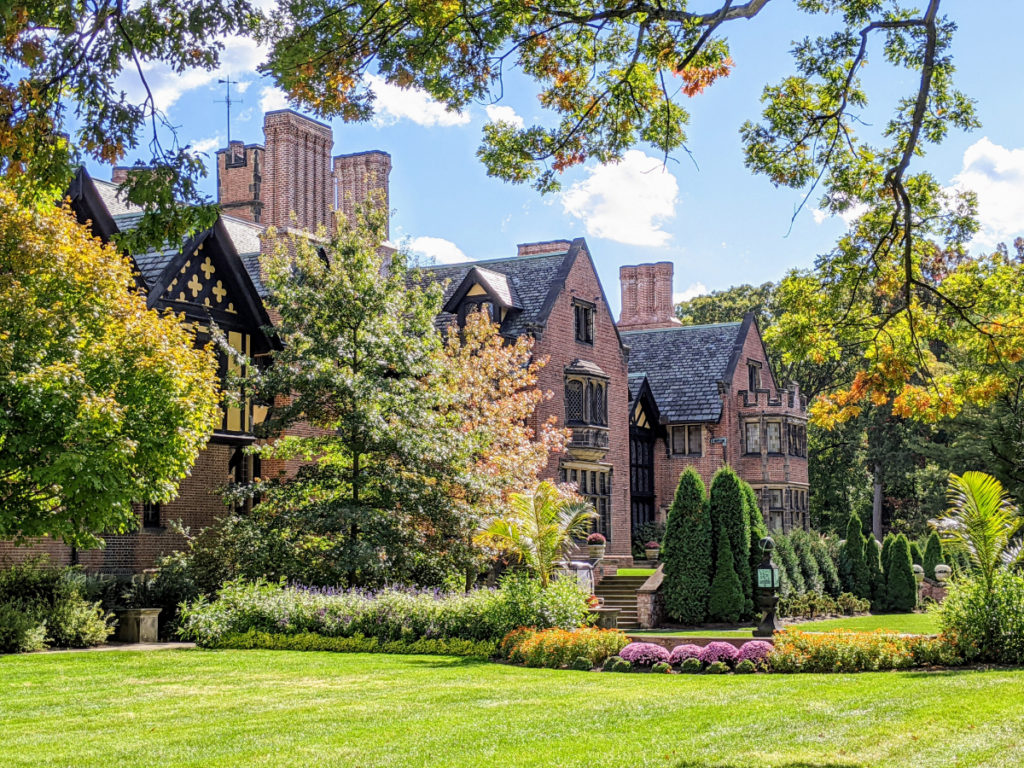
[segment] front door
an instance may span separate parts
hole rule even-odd
[[[655,522],[654,457],[654,435],[652,430],[634,425],[630,431],[630,472],[631,516],[632,530],[636,531],[641,525]]]

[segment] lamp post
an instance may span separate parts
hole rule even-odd
[[[772,562],[771,553],[774,548],[774,542],[769,536],[761,539],[759,543],[763,556],[762,561],[756,571],[756,596],[758,607],[764,611],[764,615],[760,623],[753,633],[754,637],[770,637],[777,631],[783,629],[776,614],[776,608],[778,601],[778,591],[780,587],[780,572],[778,567]]]

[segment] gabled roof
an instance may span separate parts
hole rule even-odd
[[[752,321],[748,316],[741,322],[622,332],[623,341],[629,348],[629,382],[631,394],[637,395],[645,380],[649,385],[664,423],[716,421],[721,417],[722,404],[717,382],[730,380]]]
[[[473,269],[478,274],[489,274],[496,283],[499,274],[508,286],[509,296],[519,305],[520,311],[509,312],[501,328],[503,334],[515,336],[544,326],[554,298],[549,299],[550,294],[558,295],[575,255],[571,249],[565,252],[513,257],[486,261],[425,267],[420,272],[424,281],[446,281],[444,304],[446,310],[459,290],[468,290],[465,279]],[[455,315],[450,311],[443,311],[436,320],[443,328],[456,320]]]
[[[265,291],[261,281],[259,259],[261,226],[231,217],[221,215],[210,229],[197,233],[181,244],[169,244],[131,255],[138,272],[139,287],[147,293],[147,304],[152,307],[163,301],[168,285],[182,265],[201,245],[208,244],[223,257],[223,273],[240,305],[239,309],[253,324],[270,325],[262,300]],[[143,214],[142,209],[122,199],[118,194],[118,186],[110,182],[92,179],[84,168],[80,167],[69,190],[73,208],[80,221],[92,220],[94,234],[108,241],[112,235],[136,227]]]
[[[518,294],[508,275],[475,265],[466,274],[454,292],[448,299],[441,311],[452,314],[457,313],[459,305],[475,284],[481,286],[492,300],[502,308],[522,310],[523,306],[519,299]]]

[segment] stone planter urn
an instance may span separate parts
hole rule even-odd
[[[588,555],[589,559],[594,562],[604,558],[606,547],[606,539],[602,534],[594,532],[587,537]]]
[[[936,581],[942,583],[947,581],[951,574],[951,567],[945,564],[937,564],[935,567],[935,575]]]
[[[921,565],[913,564],[913,570],[914,576],[917,583],[921,583],[924,578],[924,570]]]
[[[118,641],[126,643],[153,643],[158,642],[158,617],[162,609],[158,608],[135,608],[133,609],[124,609],[116,611],[118,624]]]
[[[645,548],[645,555],[648,560],[655,561],[659,560],[660,547],[656,546],[652,547],[648,544]]]

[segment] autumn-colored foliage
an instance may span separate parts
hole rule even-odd
[[[21,539],[45,534],[84,548],[101,545],[103,533],[128,531],[138,524],[131,503],[170,501],[220,419],[217,367],[212,350],[195,348],[193,332],[173,315],[150,310],[136,288],[129,259],[91,236],[67,208],[22,205],[11,190],[0,184],[0,506],[0,538]]]

